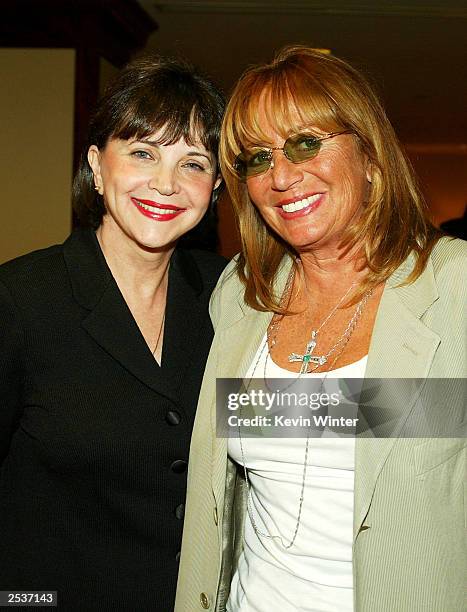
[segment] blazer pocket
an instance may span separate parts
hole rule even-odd
[[[464,452],[467,447],[467,440],[464,438],[434,438],[426,441],[414,447],[413,451],[415,470],[417,477],[439,467],[459,453]]]

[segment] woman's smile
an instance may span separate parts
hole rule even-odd
[[[186,208],[173,205],[163,204],[150,200],[142,199],[131,197],[131,200],[139,212],[145,216],[157,221],[168,221],[173,219],[184,212],[185,212]]]
[[[293,219],[310,214],[313,211],[317,209],[323,200],[325,193],[318,193],[306,196],[300,196],[297,198],[291,198],[287,200],[284,200],[278,203],[277,208],[280,215],[285,219]]]

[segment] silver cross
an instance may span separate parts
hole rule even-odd
[[[300,370],[300,374],[304,374],[308,373],[308,368],[309,364],[322,365],[327,362],[326,356],[316,356],[312,355],[312,353],[317,344],[315,339],[317,334],[317,331],[312,331],[312,334],[311,338],[307,344],[305,353],[302,355],[295,353],[290,354],[288,358],[288,362],[303,362]]]

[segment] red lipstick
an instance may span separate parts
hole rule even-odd
[[[133,198],[130,199],[139,212],[144,216],[157,221],[169,221],[175,218],[187,210],[185,209],[174,205],[164,204],[149,200]],[[160,212],[162,211],[173,211],[171,212]]]

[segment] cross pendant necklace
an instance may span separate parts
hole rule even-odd
[[[305,352],[301,355],[297,353],[291,353],[288,358],[288,362],[302,362],[300,374],[307,374],[308,370],[309,364],[320,366],[327,362],[327,357],[323,355],[319,356],[312,355],[312,353],[315,348],[317,343],[316,338],[318,331],[316,330],[312,330],[310,339],[306,346]]]
[[[350,292],[354,288],[355,283],[352,284],[326,317],[322,322],[317,329],[311,331],[311,337],[306,346],[306,351],[302,354],[296,353],[294,352],[289,355],[288,360],[290,363],[295,362],[300,362],[302,363],[299,374],[300,375],[309,373],[308,367],[315,366],[315,370],[320,366],[324,365],[327,361],[329,356],[335,347],[326,355],[322,355],[320,356],[312,354],[317,344],[317,336],[319,332],[334,314]]]

